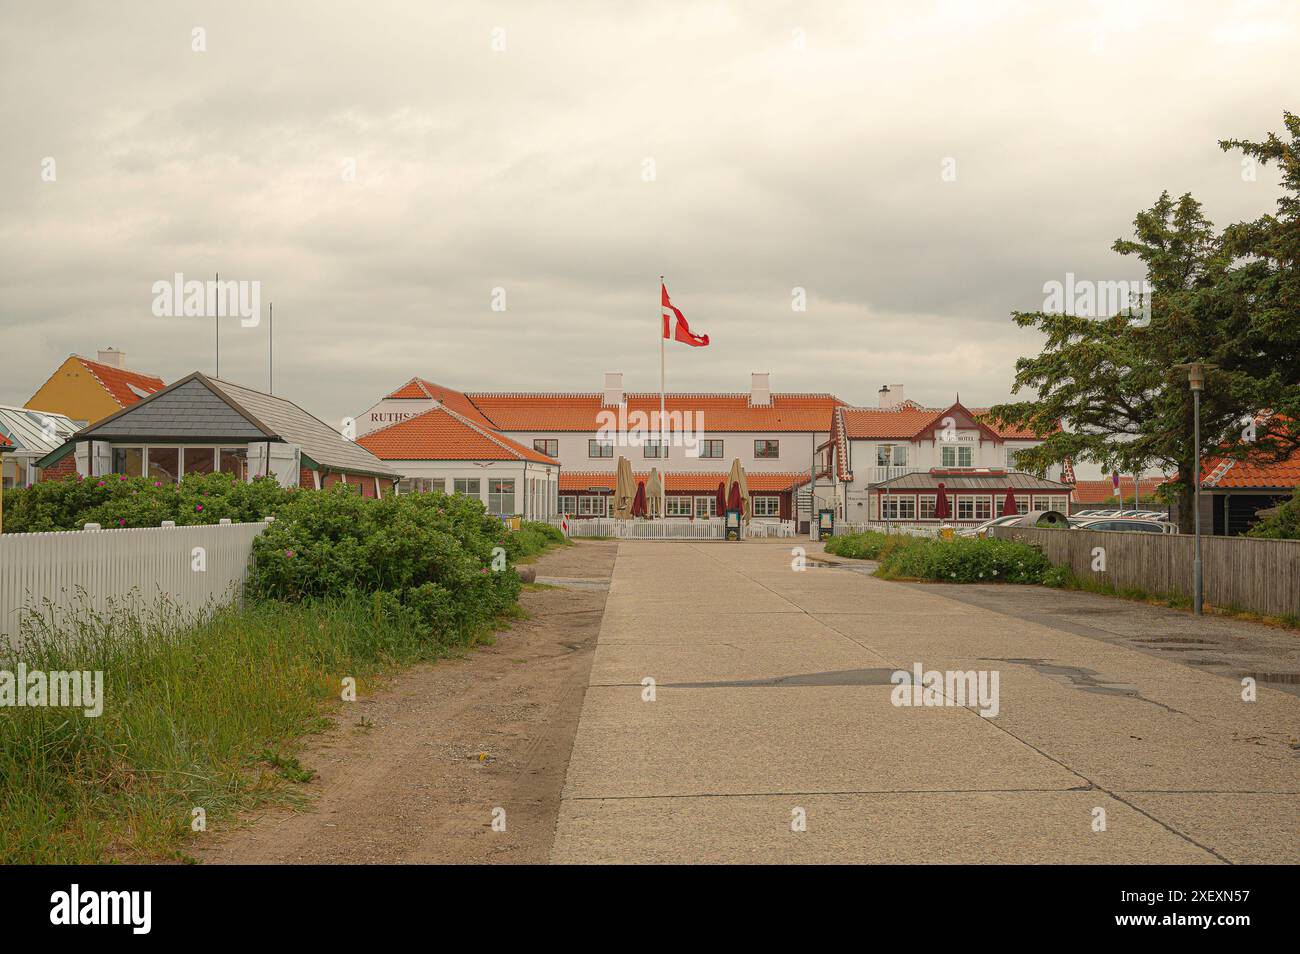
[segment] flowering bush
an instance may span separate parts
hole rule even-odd
[[[262,478],[247,484],[228,474],[187,475],[179,484],[148,477],[127,477],[115,474],[99,478],[72,477],[40,482],[30,487],[7,491],[4,495],[4,530],[10,533],[79,530],[87,523],[97,523],[105,529],[124,527],[157,527],[166,519],[181,525],[214,524],[227,517],[234,522],[250,522],[275,514],[292,495],[273,479]]]

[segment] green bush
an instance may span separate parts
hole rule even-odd
[[[1276,513],[1259,521],[1246,534],[1251,537],[1275,539],[1300,539],[1300,487],[1297,487],[1291,499],[1282,504]]]
[[[887,579],[914,579],[962,583],[998,582],[1040,584],[1050,567],[1049,561],[1035,548],[1015,541],[996,539],[958,538],[948,541],[938,539],[912,538],[904,544],[894,546],[882,552],[878,575]]]
[[[250,597],[291,602],[380,594],[387,612],[415,614],[444,642],[464,642],[514,605],[522,583],[508,562],[524,552],[536,552],[546,546],[546,538],[533,529],[511,533],[500,520],[487,514],[479,500],[461,495],[415,494],[368,500],[339,487],[326,491],[301,493],[282,507],[276,521],[253,542],[253,565],[246,588]]]
[[[874,560],[878,558],[890,535],[873,531],[865,531],[834,536],[824,544],[825,551],[831,554],[848,558]]]
[[[236,522],[250,522],[278,513],[281,507],[299,493],[296,489],[282,489],[272,477],[243,482],[228,474],[186,475],[179,484],[155,479],[114,475],[92,478],[72,477],[40,482],[30,487],[11,490],[4,494],[4,530],[10,533],[80,530],[87,523],[99,523],[104,529],[154,527],[169,519],[180,525],[214,524],[224,517]]]

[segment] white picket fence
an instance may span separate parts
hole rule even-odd
[[[724,521],[719,518],[692,520],[673,519],[653,520],[620,520],[609,518],[578,519],[570,518],[568,536],[575,538],[605,537],[621,539],[656,540],[724,539]],[[773,522],[753,521],[744,531],[744,536],[759,538],[794,536],[794,525],[791,521]],[[561,526],[561,520],[550,521],[557,526]]]
[[[227,602],[241,594],[248,571],[253,540],[269,525],[265,522],[148,529],[120,529],[0,535],[0,643],[15,641],[23,612],[35,612],[58,623],[73,613],[101,612],[130,601],[142,606],[156,605],[163,597],[182,611],[196,612],[208,606]]]

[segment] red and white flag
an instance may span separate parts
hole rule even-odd
[[[681,311],[672,305],[665,284],[661,284],[661,290],[663,322],[663,338],[675,340],[696,347],[709,346],[709,335],[696,335],[691,331],[687,322]]]

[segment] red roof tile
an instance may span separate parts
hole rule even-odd
[[[1074,505],[1116,503],[1111,479],[1081,480],[1075,482]],[[1139,485],[1141,498],[1154,498],[1156,489],[1169,479],[1165,477],[1143,477]],[[1132,476],[1121,476],[1120,485],[1120,492],[1123,497],[1132,498],[1134,490],[1134,480]]]
[[[1277,488],[1288,489],[1300,486],[1300,451],[1294,451],[1283,461],[1272,461],[1261,455],[1240,460],[1225,458],[1210,458],[1203,463],[1202,486],[1217,488]]]
[[[526,460],[540,463],[559,464],[556,460],[495,432],[448,407],[440,404],[418,415],[375,430],[357,439],[357,443],[380,459],[389,460]]]
[[[669,472],[664,479],[666,493],[715,493],[719,483],[725,483],[729,475],[725,472],[709,473]],[[559,484],[561,492],[581,491],[596,487],[614,490],[616,478],[615,471],[603,472],[561,472]],[[806,482],[809,475],[796,473],[756,473],[746,472],[749,493],[769,493],[788,490],[802,480]],[[634,481],[648,481],[648,473],[634,473]]]
[[[449,407],[478,424],[488,428],[496,427],[465,394],[456,390],[416,377],[388,395],[388,399],[436,400]]]
[[[714,432],[757,431],[786,432],[830,431],[833,408],[844,403],[829,394],[772,394],[770,406],[751,406],[749,393],[667,394],[665,405],[668,412],[701,412],[703,430]],[[466,396],[498,429],[508,431],[595,431],[598,427],[597,414],[618,409],[604,405],[601,393],[499,393],[469,392]],[[639,411],[650,417],[648,427],[656,429],[660,400],[658,393],[634,393],[626,395],[628,414]]]
[[[844,421],[845,436],[849,439],[912,438],[939,421],[957,405],[946,408],[924,408],[908,400],[895,408],[870,408],[845,406],[840,410]],[[987,408],[968,408],[971,417],[986,426],[1004,440],[1038,439],[1042,437],[1026,428],[1002,424],[989,418]]]
[[[125,408],[150,395],[164,388],[165,384],[161,378],[155,376],[127,370],[87,359],[79,355],[75,357],[99,382],[121,407]],[[138,393],[133,387],[144,393]]]

